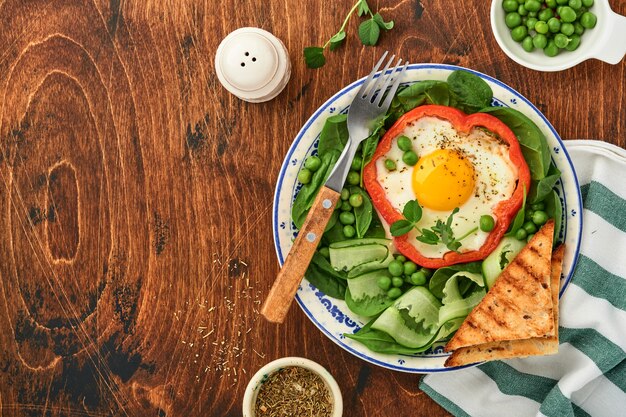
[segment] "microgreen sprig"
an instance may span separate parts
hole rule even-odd
[[[381,30],[388,30],[392,29],[394,25],[394,21],[385,22],[382,16],[378,13],[373,14],[366,0],[357,0],[348,13],[340,28],[322,47],[316,46],[304,47],[304,54],[305,62],[309,68],[320,68],[325,64],[326,60],[324,55],[324,51],[328,46],[331,51],[333,51],[340,47],[344,42],[346,38],[345,28],[352,15],[356,12],[359,17],[365,16],[369,16],[370,18],[362,22],[359,27],[358,32],[359,37],[363,45],[372,46],[377,44]]]
[[[420,229],[416,225],[422,217],[422,209],[417,200],[411,200],[405,204],[403,211],[404,218],[393,223],[390,228],[392,236],[402,236],[414,229],[421,233],[415,237],[419,241],[426,244],[433,245],[440,243],[444,244],[449,250],[457,252],[461,245],[461,240],[477,231],[478,227],[473,228],[461,237],[456,238],[452,229],[453,216],[459,212],[459,207],[455,208],[448,217],[445,223],[441,220],[437,220],[433,227]]]

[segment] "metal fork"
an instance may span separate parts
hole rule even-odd
[[[340,197],[340,194],[359,144],[369,137],[374,126],[386,113],[399,86],[401,78],[408,65],[407,61],[401,67],[401,58],[390,72],[389,69],[395,59],[395,54],[391,57],[377,78],[376,73],[389,53],[385,52],[358,91],[349,108],[347,120],[349,139],[326,183],[321,187],[301,229],[262,307],[261,314],[271,322],[282,323],[285,317],[302,278],[307,269],[328,222]],[[390,85],[389,92],[384,93]]]

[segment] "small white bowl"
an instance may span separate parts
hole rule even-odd
[[[254,408],[259,390],[270,374],[281,369],[289,367],[300,367],[305,368],[319,375],[326,385],[331,394],[331,398],[333,405],[332,417],[341,417],[343,413],[343,402],[341,393],[338,384],[330,373],[323,367],[317,363],[305,358],[297,357],[285,357],[273,361],[262,367],[251,379],[245,391],[243,402],[243,417],[255,417]]]
[[[581,62],[591,58],[598,59],[611,64],[616,64],[621,61],[626,53],[626,16],[619,15],[611,10],[608,0],[595,0],[594,4],[590,10],[597,16],[597,23],[595,28],[586,30],[582,37],[580,46],[574,51],[563,51],[555,57],[547,57],[540,49],[529,53],[522,48],[521,43],[515,42],[511,37],[509,28],[505,24],[505,12],[502,7],[502,0],[492,0],[490,17],[492,30],[497,41],[502,50],[512,59],[521,65],[535,70],[549,72],[562,70],[573,67]]]

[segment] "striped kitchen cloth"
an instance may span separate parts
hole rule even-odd
[[[455,416],[497,417],[506,416],[626,416],[626,150],[599,141],[572,140],[565,143],[574,164],[581,187],[584,208],[583,235],[579,260],[573,278],[560,303],[560,345],[558,355],[489,362],[480,366],[443,374],[425,375],[419,387]]]

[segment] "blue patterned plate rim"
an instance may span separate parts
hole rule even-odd
[[[310,127],[335,101],[363,83],[366,77],[362,77],[340,90],[319,107],[303,126],[292,143],[283,161],[275,190],[273,204],[273,232],[275,248],[280,265],[284,264],[284,256],[280,247],[278,210],[279,200],[285,174],[292,156]],[[536,106],[521,94],[504,83],[488,75],[478,71],[455,65],[425,63],[408,65],[407,73],[413,70],[422,70],[426,69],[451,71],[456,70],[462,70],[467,71],[499,86],[523,101],[527,105],[539,116],[549,129],[560,146],[560,149],[554,149],[555,153],[562,150],[567,160],[577,193],[577,200],[574,205],[578,209],[578,213],[582,213],[582,199],[578,179],[571,159],[560,137],[553,126]],[[346,344],[318,321],[315,316],[306,306],[299,294],[296,294],[296,301],[309,318],[324,334],[341,347],[356,356],[366,361],[389,369],[411,373],[426,373],[447,372],[474,366],[470,365],[446,368],[410,368],[399,366],[373,358],[364,352],[370,352],[363,346],[363,353]],[[581,214],[576,217],[578,224],[578,233],[571,267],[568,274],[562,279],[561,298],[571,280],[577,263],[580,249],[583,222]],[[566,222],[570,221],[567,215],[567,204],[563,209]],[[405,81],[409,83],[419,82],[427,78]],[[573,217],[577,212],[574,208],[571,212]]]

